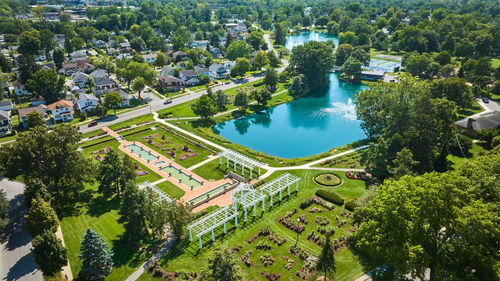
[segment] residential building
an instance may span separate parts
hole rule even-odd
[[[32,93],[26,90],[25,86],[21,82],[18,78],[17,80],[16,80],[12,83],[13,87],[13,91],[16,96],[31,96],[32,94]]]
[[[96,69],[96,70],[90,73],[90,75],[94,80],[97,79],[105,78],[109,78],[109,76],[106,70],[102,69]]]
[[[160,72],[160,75],[165,76],[170,76],[174,74],[174,69],[176,68],[170,65],[166,65],[168,66],[163,67]]]
[[[486,129],[495,128],[500,130],[500,111],[489,111],[472,116],[465,118],[455,122],[455,124],[459,130],[468,135],[472,136],[476,136],[477,132],[481,131]]]
[[[89,78],[89,76],[88,75],[80,71],[75,73],[72,76],[72,78],[74,85],[79,87],[80,88],[84,88],[86,85]]]
[[[78,97],[77,98],[74,102],[76,108],[81,111],[90,112],[94,110],[97,107],[98,103],[98,99],[97,97],[93,95],[87,94],[83,92],[84,93],[79,93]]]
[[[187,58],[187,54],[181,51],[176,51],[171,54],[171,59],[172,57],[173,62],[177,62],[182,60],[186,60]]]
[[[120,43],[120,51],[123,53],[127,53],[131,51],[130,43],[128,42],[122,42],[124,43]]]
[[[184,86],[184,82],[180,79],[176,77],[170,75],[168,76],[159,76],[158,79],[158,86],[163,88],[167,91],[178,91]]]
[[[46,124],[48,124],[50,120],[50,118],[47,112],[47,106],[40,104],[40,105],[27,108],[19,108],[18,111],[18,117],[22,123],[25,129],[26,128],[28,127],[27,119],[27,115],[32,112],[35,111],[41,114],[43,119],[44,119]]]
[[[10,115],[10,111],[8,111],[0,110],[0,136],[4,136],[10,134],[12,131],[12,127]]]
[[[210,76],[213,79],[219,79],[226,78],[227,74],[227,70],[224,66],[217,63],[213,63],[209,66]]]
[[[384,71],[376,70],[364,70],[362,71],[361,72],[360,79],[363,80],[372,81],[376,81],[381,79],[385,76],[385,72]]]
[[[156,59],[157,55],[156,53],[151,53],[153,54],[145,54],[141,56],[145,59],[145,62],[150,63],[154,63]]]
[[[1,101],[0,102],[0,110],[5,111],[11,111],[13,109],[14,105],[14,103],[10,100],[3,100]]]
[[[195,70],[192,69],[188,70],[180,71],[179,76],[179,78],[183,80],[185,82],[190,79],[195,78],[196,78],[198,74],[197,73]]]
[[[208,68],[194,67],[194,71],[198,74],[196,75],[205,75],[210,77],[210,70]]]
[[[94,80],[95,90],[96,88],[95,94],[97,95],[101,95],[106,93],[110,91],[113,91],[119,89],[119,84],[114,80],[108,77],[103,77],[101,78],[95,78]]]
[[[62,66],[62,68],[58,70],[59,73],[68,76],[72,75],[74,73],[79,71],[78,67],[76,63],[64,63]]]
[[[50,111],[55,122],[60,121],[67,122],[73,120],[73,116],[74,112],[73,107],[73,102],[65,100],[59,100],[47,106],[48,110]]]
[[[97,40],[94,42],[94,46],[97,48],[101,49],[105,49],[108,45],[105,41],[101,40]]]
[[[87,58],[87,54],[85,50],[81,50],[73,52],[70,54],[71,60],[75,62],[77,61],[86,60]]]
[[[123,100],[122,101],[120,104],[121,109],[122,108],[124,107],[128,107],[130,106],[130,102],[133,98],[133,95],[128,94],[120,89],[117,90],[117,91],[121,96]]]
[[[198,85],[200,81],[199,80],[197,77],[193,77],[188,79],[184,82],[187,86],[194,86]]]

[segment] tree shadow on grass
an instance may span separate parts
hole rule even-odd
[[[92,200],[88,206],[88,213],[89,215],[94,217],[98,217],[104,214],[113,210],[118,210],[120,207],[120,199],[118,196],[114,197],[111,199],[105,198],[103,195],[96,197]]]
[[[114,255],[113,256],[113,261],[114,267],[120,267],[126,265],[132,268],[137,268],[143,261],[143,254],[138,253],[138,251],[131,246],[126,235],[120,235],[119,238],[112,241],[112,247]]]
[[[207,119],[200,118],[202,119],[198,119],[191,122],[191,126],[194,128],[200,128],[198,127],[204,128],[208,128],[214,125],[215,125],[215,121],[211,118]]]

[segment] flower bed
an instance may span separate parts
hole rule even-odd
[[[371,181],[371,175],[368,174],[364,172],[346,172],[345,175],[347,178],[356,180]]]
[[[313,200],[313,198],[309,198],[304,201],[300,203],[299,208],[304,210],[305,209],[314,203]]]
[[[309,212],[310,213],[323,213],[323,210],[317,207],[314,207],[310,209]]]
[[[303,214],[299,215],[300,222],[299,220],[299,222],[305,225],[306,225],[308,224],[307,217],[305,214]]]
[[[356,204],[357,198],[352,198],[352,199],[345,203],[345,209],[349,210],[350,211],[354,211],[354,210],[357,206],[357,202]]]
[[[308,257],[305,263],[300,270],[296,274],[297,278],[298,277],[302,280],[308,280],[315,274],[316,270],[316,268],[317,258],[313,256],[309,257]]]
[[[252,251],[248,251],[240,257],[241,260],[247,267],[251,267],[252,265],[250,258],[250,257],[252,253]]]
[[[327,209],[328,210],[332,210],[336,207],[334,205],[328,202],[327,202],[321,198],[315,195],[313,197],[313,201],[314,203]]]
[[[307,239],[311,241],[321,247],[324,245],[325,241],[323,237],[322,236],[317,234],[313,231],[312,232],[308,234]]]
[[[285,267],[285,269],[289,270],[295,266],[296,264],[295,260],[292,260],[294,259],[287,257],[289,256],[283,256],[283,258],[286,262]]]
[[[255,248],[258,250],[271,250],[272,248],[270,244],[265,241],[261,241],[258,243],[257,244]]]
[[[321,226],[326,226],[330,224],[330,222],[327,218],[320,216],[319,216],[314,219],[315,223]]]
[[[263,228],[256,233],[246,240],[246,242],[250,244],[260,237],[264,237],[266,238],[275,244],[279,245],[280,246],[286,242],[286,239],[278,234],[275,233],[267,228]]]
[[[282,273],[271,273],[261,272],[261,273],[266,279],[270,281],[274,281],[279,280],[279,279],[282,275]]]
[[[333,245],[336,254],[343,250],[343,249],[347,246],[348,242],[347,236],[343,235],[333,240]]]
[[[304,261],[310,256],[311,256],[308,252],[301,248],[297,246],[293,246],[289,248],[289,252],[297,257],[301,260]]]
[[[342,180],[336,175],[332,173],[322,173],[324,174],[320,174],[314,177],[314,181],[318,184],[324,186],[338,186],[342,184]]]
[[[301,233],[305,230],[305,226],[299,223],[292,220],[291,217],[295,214],[297,213],[297,209],[293,209],[293,210],[288,212],[283,216],[278,219],[278,222],[287,228],[288,228],[293,231],[300,234]]]
[[[267,253],[259,257],[259,259],[265,267],[273,265],[275,261],[273,257],[269,254]]]
[[[332,235],[336,232],[335,231],[334,227],[328,227],[322,226],[318,226],[317,231],[317,232],[322,234],[324,235],[328,233],[331,235]]]
[[[342,206],[344,203],[344,197],[334,192],[333,192],[323,189],[316,191],[316,195],[320,197],[325,200],[329,201],[340,206]]]

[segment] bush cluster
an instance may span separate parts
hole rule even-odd
[[[324,189],[321,189],[316,192],[316,195],[324,199],[340,206],[344,204],[344,197],[334,192],[329,191]]]

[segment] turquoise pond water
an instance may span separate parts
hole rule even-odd
[[[265,111],[220,123],[214,126],[214,132],[230,141],[267,154],[284,158],[291,158],[304,157],[328,151],[332,148],[348,144],[366,137],[360,127],[360,121],[356,120],[356,116],[353,101],[354,94],[365,86],[361,85],[352,85],[338,79],[338,74],[333,73],[329,75],[330,81],[328,88],[313,94],[313,97],[302,98],[270,108]],[[301,44],[310,40],[317,40],[322,41],[333,40],[337,46],[338,39],[319,32],[308,32],[297,35],[287,37],[287,48]]]

